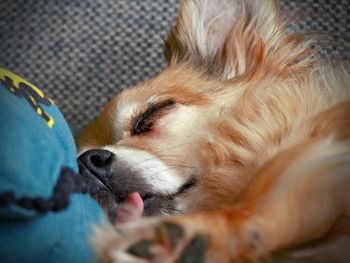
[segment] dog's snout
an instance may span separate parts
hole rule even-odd
[[[107,150],[99,149],[93,149],[87,151],[78,157],[79,162],[80,162],[91,172],[97,176],[108,176],[112,171],[112,163],[114,158],[114,154],[111,152]]]

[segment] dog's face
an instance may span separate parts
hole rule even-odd
[[[253,102],[259,99],[261,92],[251,93],[252,88],[260,90],[287,83],[291,70],[300,71],[304,65],[306,45],[300,38],[285,35],[274,1],[206,0],[183,0],[179,17],[166,42],[165,53],[170,65],[155,78],[123,92],[111,101],[98,118],[84,129],[77,139],[81,163],[84,170],[98,178],[99,188],[93,194],[109,212],[112,217],[118,204],[128,202],[139,208],[143,215],[159,215],[215,209],[233,203],[250,180],[250,171],[259,161],[253,159],[257,137],[254,130],[244,127],[244,119],[257,122],[259,113],[255,112]]]
[[[80,135],[78,139],[80,158],[86,167],[99,178],[108,189],[115,194],[114,200],[109,198],[105,206],[116,206],[118,202],[122,202],[133,192],[139,193],[144,203],[144,215],[153,215],[179,213],[191,210],[195,210],[201,197],[198,192],[202,185],[202,175],[210,164],[207,162],[216,162],[220,161],[207,157],[209,148],[215,146],[215,139],[212,133],[218,119],[225,114],[210,98],[211,92],[201,92],[205,89],[220,88],[225,84],[220,81],[208,81],[199,73],[189,70],[182,66],[169,68],[156,78],[131,89],[126,90],[112,101],[97,120],[89,125]],[[96,193],[97,198],[106,199],[105,192]]]

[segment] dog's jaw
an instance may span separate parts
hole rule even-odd
[[[123,146],[116,145],[112,146],[106,146],[101,149],[110,152],[113,156],[110,172],[101,178],[97,174],[106,191],[94,191],[94,197],[102,206],[106,211],[113,222],[123,223],[132,221],[142,216],[175,214],[184,211],[179,211],[177,200],[189,189],[195,186],[195,181],[189,172],[186,176],[180,173],[176,168],[169,166],[154,155],[144,150]],[[107,194],[114,197],[108,198],[103,197]]]

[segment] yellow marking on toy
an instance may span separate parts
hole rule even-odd
[[[55,122],[53,118],[49,118],[51,119],[47,122],[47,125],[51,128],[52,128]]]
[[[21,94],[20,96],[30,100],[30,102],[35,109],[37,114],[45,119],[46,122],[49,127],[52,128],[55,122],[53,118],[39,106],[37,100],[39,100],[39,103],[42,103],[38,97],[36,97],[37,95],[41,98],[48,101],[52,104],[54,104],[54,101],[50,98],[46,97],[42,91],[38,88],[29,82],[20,77],[13,73],[5,69],[1,68],[0,69],[0,80],[6,81],[6,77],[7,78],[11,80],[12,84],[9,90],[13,93],[17,95],[18,94],[15,93],[20,92],[21,86],[20,84],[23,84],[30,88],[35,93],[29,96],[30,92],[26,91]],[[32,97],[35,96],[36,98]]]
[[[37,105],[37,103],[35,99],[31,96],[29,96],[30,100],[36,105]]]
[[[27,85],[32,88],[35,92],[43,98],[45,97],[43,92],[38,88],[29,82],[20,77],[13,73],[2,68],[0,68],[0,79],[5,79],[6,76],[12,80],[15,87],[18,88],[20,83],[23,83]]]

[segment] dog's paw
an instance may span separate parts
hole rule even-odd
[[[189,235],[181,225],[174,222],[169,222],[165,221],[154,227],[150,233],[140,238],[125,250],[127,253],[150,262],[175,262],[179,263],[204,262],[204,257],[208,247],[208,235],[199,233]]]
[[[210,234],[194,226],[191,221],[182,217],[167,218],[160,219],[156,218],[143,220],[130,224],[125,224],[113,231],[111,228],[105,227],[97,230],[93,240],[94,245],[97,250],[100,260],[104,262],[133,263],[186,263],[195,263],[206,262],[205,259],[210,240]]]
[[[253,261],[258,259],[261,251],[258,232],[252,232],[248,236],[246,231],[239,231],[236,227],[232,229],[230,224],[222,217],[202,216],[197,215],[195,216],[184,216],[164,218],[156,218],[143,220],[130,224],[123,225],[115,230],[109,229],[100,229],[94,243],[100,257],[100,261],[107,262],[130,263],[195,263],[232,262],[236,260],[248,259]],[[247,235],[240,235],[243,233]]]

